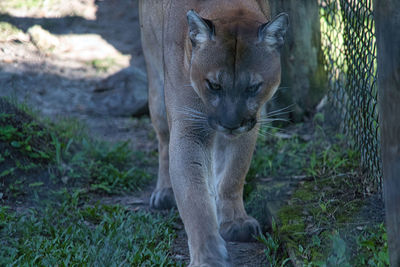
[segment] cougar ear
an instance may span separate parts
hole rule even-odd
[[[212,40],[215,34],[215,31],[213,23],[209,20],[205,19],[201,17],[193,10],[189,10],[187,13],[187,17],[189,29],[189,36],[194,47],[197,44],[203,43],[209,40]]]
[[[286,33],[289,23],[289,18],[288,14],[284,13],[282,13],[277,16],[271,21],[260,26],[258,30],[258,34],[259,42],[264,42],[266,45],[278,48],[282,47],[284,43],[284,37]]]

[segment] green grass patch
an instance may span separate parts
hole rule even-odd
[[[128,142],[110,144],[90,138],[82,124],[76,121],[59,119],[56,123],[43,119],[28,107],[0,97],[0,204],[0,266],[67,266],[71,265],[108,266],[182,266],[174,261],[170,254],[170,247],[175,235],[172,225],[177,217],[176,211],[166,215],[135,212],[118,205],[90,204],[99,194],[122,194],[136,190],[152,179],[146,169],[148,164],[156,155],[137,152],[130,150]]]
[[[273,177],[282,176],[286,177],[304,175],[312,177],[326,177],[345,172],[353,172],[359,169],[359,153],[348,146],[346,137],[338,133],[333,136],[318,125],[310,138],[312,140],[305,140],[301,135],[294,133],[288,138],[281,138],[275,135],[277,131],[271,131],[269,136],[258,138],[257,146],[247,177],[248,184],[256,180],[261,177]],[[302,128],[300,124],[297,128]],[[247,191],[252,191],[251,188]]]
[[[387,235],[385,227],[383,223],[373,226],[362,229],[362,233],[357,237],[357,247],[356,256],[353,262],[355,266],[389,266],[389,261],[387,239]]]
[[[82,124],[73,120],[66,120],[60,119],[56,124],[46,119],[42,119],[26,106],[17,104],[11,104],[8,100],[0,99],[0,160],[1,164],[0,173],[0,190],[3,194],[3,199],[12,200],[20,198],[29,199],[29,195],[47,192],[42,188],[63,186],[84,188],[88,192],[99,192],[111,194],[138,190],[145,184],[151,180],[151,176],[146,170],[148,162],[156,155],[132,151],[128,142],[111,144],[90,138]]]
[[[268,233],[264,235],[262,234],[258,237],[258,241],[264,244],[266,248],[265,248],[264,252],[268,263],[270,267],[288,266],[290,262],[290,259],[282,244],[282,242],[279,238],[277,228],[275,221],[272,221],[272,234]]]
[[[97,71],[102,72],[106,72],[112,67],[116,65],[116,62],[114,58],[112,58],[106,57],[108,58],[100,59],[95,59],[88,62],[88,66],[89,65],[96,69]]]
[[[79,194],[70,194],[64,191],[63,196],[63,201],[52,203],[43,208],[36,209],[30,208],[25,210],[21,213],[17,213],[4,206],[0,208],[0,265],[5,266],[68,266],[72,265],[87,266],[181,266],[172,260],[169,250],[175,235],[172,225],[177,216],[174,212],[166,216],[154,215],[147,213],[129,211],[120,206],[99,204],[92,206],[83,205],[78,199]]]
[[[5,42],[14,38],[14,37],[18,37],[18,35],[23,34],[23,31],[11,24],[7,22],[0,22],[0,41],[4,41]]]
[[[0,10],[9,8],[16,9],[26,9],[41,8],[54,5],[58,0],[7,0],[2,2],[0,5]]]
[[[146,161],[144,153],[134,152],[129,149],[127,142],[123,143],[119,143],[112,145],[102,142],[89,142],[85,139],[78,143],[81,149],[70,154],[66,148],[60,145],[60,159],[58,159],[58,172],[64,179],[64,181],[89,181],[90,186],[88,190],[109,193],[120,193],[126,191],[134,191],[140,189],[142,185],[151,180],[151,176],[145,169],[144,165]]]
[[[323,117],[317,116],[315,120],[307,125],[292,127],[290,134],[283,139],[273,131],[270,135],[259,138],[245,188],[246,210],[260,222],[264,232],[271,228],[271,222],[275,218],[277,222],[277,227],[272,226],[271,234],[266,233],[262,241],[267,245],[266,254],[274,266],[281,266],[287,257],[286,251],[290,251],[292,259],[296,259],[298,264],[306,266],[387,266],[388,259],[385,228],[383,228],[383,208],[368,208],[373,197],[365,194],[365,180],[360,164],[360,153],[350,148],[346,137],[330,129],[322,127]],[[382,214],[379,218],[372,219],[371,213]],[[308,130],[303,135],[299,134],[306,126]]]
[[[55,153],[50,132],[42,124],[35,120],[29,115],[15,106],[0,98],[0,192],[3,194],[1,199],[14,199],[25,196],[37,191],[38,187],[28,186],[31,184],[43,182],[49,180],[49,174],[46,169],[48,165],[52,163]]]

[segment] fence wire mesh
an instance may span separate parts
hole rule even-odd
[[[352,137],[356,148],[360,151],[362,163],[366,170],[367,182],[367,190],[381,190],[382,179],[379,142],[380,144],[377,98],[377,67],[376,52],[375,29],[373,13],[373,0],[319,0],[321,28],[321,39],[325,62],[325,68],[328,74],[330,91],[329,98],[335,108],[339,113],[345,133]]]

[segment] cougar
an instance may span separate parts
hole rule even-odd
[[[177,206],[187,234],[190,253],[190,266],[230,266],[231,262],[224,241],[250,241],[261,232],[259,223],[245,212],[243,201],[243,189],[258,134],[262,106],[273,96],[279,85],[281,75],[280,52],[288,24],[288,15],[281,14],[271,20],[268,3],[262,0],[141,0],[139,4],[142,42],[148,75],[150,116],[159,142],[159,167],[157,184],[149,202],[152,208],[165,209]]]

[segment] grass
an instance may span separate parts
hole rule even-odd
[[[0,191],[3,195],[2,198],[13,199],[30,193],[39,189],[38,185],[48,179],[49,175],[44,170],[45,166],[51,163],[54,153],[54,147],[51,143],[51,136],[47,129],[37,122],[31,116],[5,101],[0,98],[0,160],[1,164],[0,175]]]
[[[141,212],[135,212],[118,205],[105,205],[94,201],[100,195],[119,195],[138,190],[152,178],[145,166],[155,161],[156,155],[139,153],[129,149],[129,143],[112,144],[94,140],[88,136],[83,125],[76,121],[60,120],[55,123],[45,119],[37,120],[37,115],[29,107],[0,99],[0,193],[0,200],[3,204],[0,210],[0,250],[0,265],[90,265],[181,266],[171,256],[169,248],[175,236],[173,224],[178,214],[170,213],[167,217]],[[265,137],[260,136],[245,188],[246,210],[263,225],[263,234],[258,238],[265,246],[265,255],[272,266],[290,266],[290,261],[296,261],[305,266],[388,266],[387,239],[382,217],[378,216],[373,220],[371,214],[379,214],[379,207],[370,206],[368,202],[375,203],[371,197],[364,194],[364,182],[359,164],[360,154],[348,147],[347,138],[323,126],[325,117],[319,113],[312,122],[287,129],[289,135],[283,138],[273,132]]]
[[[87,181],[91,184],[88,190],[92,191],[110,193],[122,193],[125,191],[132,191],[140,189],[146,182],[150,181],[151,176],[144,168],[145,159],[143,153],[135,152],[131,151],[128,146],[128,142],[111,145],[103,142],[91,142],[84,138],[81,142],[75,143],[73,139],[69,139],[67,143],[59,143],[59,139],[54,141],[56,145],[56,175],[62,178],[64,183],[76,181],[78,182]],[[78,151],[70,152],[68,147],[76,145],[82,148]]]
[[[266,248],[265,248],[264,252],[268,263],[269,263],[271,267],[283,266],[287,266],[290,262],[290,258],[287,255],[287,254],[282,245],[282,243],[277,234],[277,226],[275,222],[276,221],[272,221],[272,234],[268,233],[268,231],[265,235],[261,234],[258,238],[258,241],[264,244]]]
[[[294,127],[289,137],[281,138],[274,132],[264,138],[259,138],[245,188],[246,210],[260,222],[264,231],[270,230],[271,234],[266,234],[261,241],[267,245],[266,253],[273,266],[281,266],[290,253],[290,259],[304,266],[366,266],[387,266],[388,262],[386,235],[383,223],[383,206],[376,205],[382,201],[365,193],[366,184],[360,164],[360,154],[349,146],[347,138],[324,126],[324,116],[318,113],[313,122],[300,126]],[[308,128],[305,134],[298,134]],[[274,217],[277,223],[274,227]]]
[[[365,265],[374,266],[389,266],[389,261],[386,229],[383,223],[373,226],[362,230],[361,234],[357,237],[357,256],[354,261],[356,266],[367,266]]]
[[[3,194],[3,198],[15,199],[32,191],[40,191],[40,185],[45,184],[51,186],[68,186],[84,188],[89,192],[114,194],[137,190],[150,181],[151,176],[146,169],[146,164],[154,155],[131,151],[128,142],[112,144],[91,139],[84,131],[84,127],[75,121],[60,120],[57,124],[44,120],[41,121],[34,119],[34,112],[22,106],[18,108],[3,100],[0,106],[4,107],[0,109],[0,145],[2,149],[0,153],[0,160],[4,166],[0,171],[0,190]]]
[[[116,65],[116,62],[114,58],[106,57],[108,58],[100,59],[95,59],[88,62],[87,64],[91,66],[97,70],[99,72],[106,72],[112,67]]]
[[[54,202],[42,208],[29,208],[20,213],[14,212],[7,207],[0,207],[0,238],[1,242],[0,259],[0,265],[5,266],[61,266],[79,265],[98,266],[119,266],[123,265],[138,266],[180,266],[172,260],[169,249],[175,236],[172,224],[177,215],[173,212],[167,216],[153,215],[148,213],[127,211],[124,207],[113,205],[103,205],[99,204],[92,206],[83,204],[78,198],[79,194],[70,194],[66,191],[62,193],[62,200],[58,203]]]
[[[0,98],[0,204],[0,266],[26,266],[87,265],[118,266],[122,265],[141,266],[181,266],[180,262],[175,262],[170,254],[171,243],[175,237],[175,232],[172,226],[177,217],[176,211],[165,216],[130,210],[119,205],[105,205],[95,201],[99,195],[123,194],[138,190],[149,181],[151,176],[146,169],[146,164],[155,156],[131,151],[127,142],[111,144],[94,140],[88,137],[81,124],[75,121],[63,120],[53,123],[45,119],[39,120],[35,113],[29,107]]]
[[[11,24],[6,22],[0,22],[0,41],[1,41],[5,42],[13,39],[14,38],[18,37],[18,35],[23,34],[23,31]]]
[[[54,5],[54,4],[56,0],[8,0],[4,1],[1,2],[4,2],[0,4],[0,10],[5,9],[27,9],[42,8],[42,7]]]

